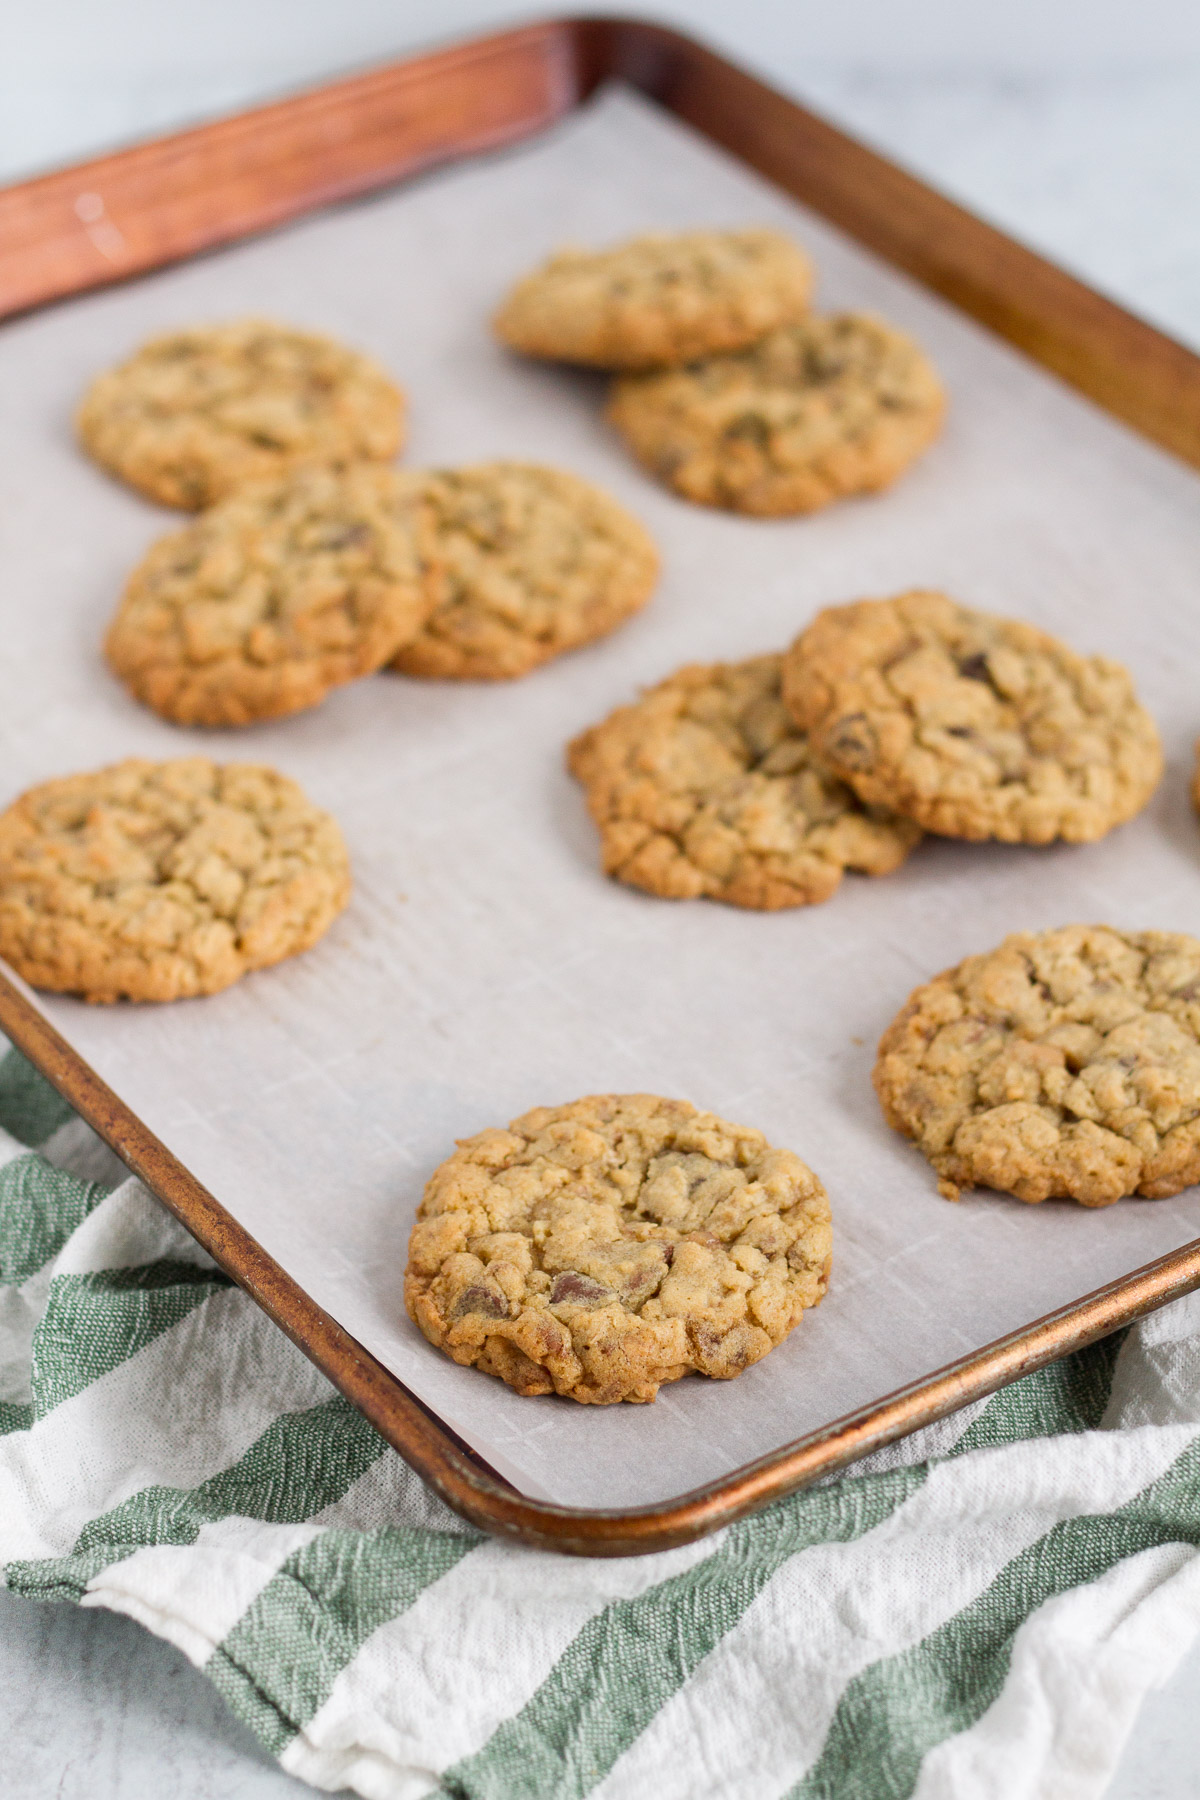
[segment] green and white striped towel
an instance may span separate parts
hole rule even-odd
[[[392,1800],[434,1795],[474,1800],[860,1800],[1081,1799],[1102,1794],[1144,1692],[1169,1676],[1200,1626],[1200,1295],[1033,1377],[833,1481],[696,1545],[652,1558],[598,1563],[550,1556],[484,1540],[448,1512],[137,1182],[128,1178],[21,1057],[0,1060],[0,1562],[12,1591],[124,1612],[185,1651],[290,1772],[318,1786]]]

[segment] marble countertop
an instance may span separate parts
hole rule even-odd
[[[1200,57],[1132,67],[920,67],[909,53],[886,63],[886,43],[870,69],[858,58],[806,58],[795,30],[772,57],[759,9],[749,8],[745,55],[779,84],[1177,337],[1200,348]],[[275,1766],[181,1654],[126,1620],[95,1610],[39,1606],[0,1592],[0,1714],[8,1720],[3,1789],[9,1800],[133,1800],[169,1792],[173,1800],[264,1800],[310,1791]],[[101,93],[81,112],[78,64],[60,82],[23,83],[19,105],[0,105],[0,179],[211,112],[300,79],[290,66],[277,75],[198,66],[194,78],[147,79]],[[1196,1790],[1196,1719],[1200,1717],[1200,1645],[1141,1713],[1107,1800],[1193,1800]],[[701,26],[738,49],[738,27],[701,3],[691,8]],[[491,21],[477,5],[471,18],[442,17],[439,32]],[[399,36],[418,43],[432,32],[409,24],[407,7]],[[388,38],[359,57],[400,48],[393,14]]]
[[[280,1800],[315,1791],[281,1770],[228,1710],[204,1676],[177,1649],[154,1638],[130,1620],[98,1610],[31,1602],[0,1591],[0,1715],[8,1721],[2,1787],[7,1800],[226,1800]],[[1183,1663],[1170,1683],[1146,1701],[1104,1800],[1196,1800],[1196,1720],[1200,1718],[1200,1646]]]

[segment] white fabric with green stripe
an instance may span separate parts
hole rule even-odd
[[[548,1556],[484,1540],[449,1513],[135,1180],[129,1178],[18,1054],[0,1058],[0,1563],[12,1591],[124,1612],[185,1651],[290,1772],[322,1788],[349,1788],[371,1800],[697,1800],[1027,1800],[1101,1796],[1144,1692],[1168,1677],[1200,1628],[1200,1295],[1190,1298],[829,1482],[697,1545],[652,1558],[596,1563]]]

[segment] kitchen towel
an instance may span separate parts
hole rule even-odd
[[[1200,1630],[1200,1298],[1197,1294],[807,1491],[697,1544],[649,1558],[587,1562],[489,1541],[452,1515],[89,1131],[13,1049],[0,1059],[0,1565],[14,1593],[124,1612],[185,1652],[289,1772],[322,1789],[349,1789],[369,1800],[795,1800],[1079,1800],[1103,1794],[1144,1693],[1167,1679]]]

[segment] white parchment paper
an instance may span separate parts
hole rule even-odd
[[[868,1081],[876,1038],[918,980],[1015,929],[1084,920],[1200,931],[1200,830],[1185,793],[1200,712],[1200,480],[643,102],[615,91],[536,145],[461,167],[257,242],[8,325],[0,335],[0,803],[33,782],[132,755],[200,752],[277,764],[339,817],[357,879],[354,902],[316,951],[211,999],[158,1008],[94,1008],[46,997],[45,1012],[128,1103],[308,1291],[527,1494],[593,1506],[654,1502],[720,1475],[1200,1234],[1200,1195],[1089,1211],[1061,1202],[1032,1208],[993,1194],[944,1203],[922,1158],[883,1124]],[[338,693],[316,712],[273,726],[213,735],[174,730],[134,704],[104,670],[99,641],[126,572],[154,537],[177,522],[105,478],[72,447],[69,414],[86,381],[153,330],[253,310],[334,332],[380,356],[411,391],[410,464],[510,455],[553,461],[609,486],[657,535],[666,571],[651,608],[611,639],[511,685],[461,686],[379,677]],[[1129,663],[1164,732],[1170,770],[1147,813],[1096,846],[1037,850],[929,842],[886,881],[850,877],[828,905],[770,916],[649,899],[600,878],[595,836],[561,759],[565,739],[685,660],[738,657],[784,645],[822,603],[939,585],[970,603],[1019,615]],[[528,1109],[610,1089],[680,1095],[758,1128],[808,1159],[830,1188],[837,1234],[832,1292],[782,1348],[730,1385],[686,1379],[646,1409],[525,1400],[434,1353],[404,1318],[400,1274],[421,1185],[455,1139]],[[643,478],[602,424],[598,379],[519,362],[491,343],[485,319],[510,280],[563,239],[597,244],[638,229],[752,222],[792,228],[820,260],[822,305],[877,308],[922,339],[945,374],[953,405],[944,439],[893,492],[798,521],[755,522],[687,506]]]

